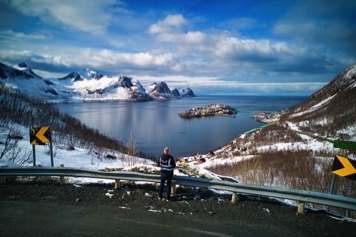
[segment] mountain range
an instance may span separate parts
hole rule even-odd
[[[0,83],[12,88],[32,98],[37,99],[44,100],[48,102],[69,102],[92,101],[141,101],[158,100],[177,99],[185,97],[195,97],[194,93],[190,88],[170,89],[166,82],[155,82],[146,90],[139,81],[125,75],[115,76],[111,76],[100,74],[93,70],[89,69],[85,69],[79,72],[72,72],[61,78],[43,78],[36,73],[24,63],[12,66],[10,66],[0,63]]]

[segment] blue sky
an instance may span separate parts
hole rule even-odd
[[[71,72],[89,68],[101,73],[114,76],[123,74],[139,80],[145,87],[154,81],[166,81],[170,87],[191,87],[196,94],[253,95],[310,95],[328,83],[340,72],[356,62],[356,2],[345,0],[334,1],[326,0],[250,0],[198,0],[149,1],[143,0],[120,1],[114,0],[63,0],[59,1],[37,0],[0,0],[0,61],[9,65],[25,62],[39,74],[44,77],[61,77]]]

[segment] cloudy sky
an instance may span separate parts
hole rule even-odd
[[[44,77],[61,77],[71,72],[89,68],[101,73],[114,76],[123,74],[139,80],[145,87],[154,81],[166,81],[170,87],[190,87],[197,95],[210,94],[243,95],[247,94],[264,95],[303,95],[308,96],[328,83],[341,71],[356,62],[356,1],[352,0],[228,0],[150,0],[63,0],[59,1],[37,0],[0,0],[0,62],[10,65],[25,62],[38,74]]]

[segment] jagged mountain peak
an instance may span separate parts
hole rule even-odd
[[[155,82],[151,84],[149,91],[149,93],[156,93],[154,92],[161,93],[171,93],[171,91],[166,83],[166,82],[161,81],[163,82]]]
[[[132,78],[127,76],[122,75],[120,76],[119,77],[119,83],[122,87],[129,88],[133,86],[134,86],[133,80]]]
[[[352,65],[344,71],[344,78],[345,80],[349,80],[356,79],[356,64]]]
[[[24,62],[20,63],[17,65],[21,68],[27,68],[28,67],[26,63]]]
[[[175,90],[173,94],[172,92],[166,83],[162,81],[163,82],[155,82],[150,85],[147,93],[156,99],[167,99],[176,98],[177,94]]]
[[[356,64],[353,65],[347,68],[339,74],[327,85],[321,89],[319,93],[324,92],[322,91],[327,91],[330,93],[336,93],[339,91],[343,90],[347,90],[348,87],[352,87],[351,88],[356,86]]]
[[[183,96],[190,97],[195,97],[195,95],[192,89],[188,87],[187,88],[179,89],[178,88],[179,95],[185,97]]]
[[[88,68],[87,67],[84,71],[87,76],[92,79],[96,79],[97,80],[103,77],[105,75],[101,74],[100,74],[93,70]]]
[[[73,82],[79,81],[83,81],[84,79],[79,73],[75,72],[72,72],[68,74],[68,75],[61,78],[58,78],[58,80],[66,80],[70,79]]]
[[[43,78],[41,77],[35,73],[33,71],[25,62],[21,62],[23,63],[20,63],[12,67],[14,68],[21,71],[26,73],[31,76],[37,78]]]

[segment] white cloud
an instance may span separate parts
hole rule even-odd
[[[15,32],[11,30],[8,30],[4,31],[0,31],[0,33],[1,37],[8,38],[12,40],[15,39],[35,40],[40,40],[48,38],[46,35],[40,34],[39,33],[33,34],[26,34],[22,32]]]
[[[220,40],[216,45],[216,55],[223,58],[230,57],[240,58],[245,60],[251,57],[251,60],[256,61],[260,58],[264,58],[267,60],[273,58],[274,53],[278,51],[282,47],[275,47],[269,40],[265,40],[239,39],[234,37],[231,37]]]
[[[74,1],[70,0],[52,1],[42,0],[10,0],[10,6],[26,15],[38,17],[47,22],[59,22],[65,26],[68,26],[74,29],[95,34],[100,34],[105,32],[108,25],[109,25],[111,17],[109,8],[115,4],[116,0],[104,0],[98,1],[76,0]]]
[[[54,66],[62,66],[70,68],[80,67],[79,68],[91,67],[97,70],[108,70],[116,68],[117,70],[127,71],[127,68],[133,71],[141,69],[149,69],[159,67],[163,69],[173,67],[177,64],[176,59],[173,55],[169,53],[155,54],[147,52],[131,53],[119,53],[105,49],[103,50],[97,50],[88,48],[74,54],[62,55],[38,54],[32,51],[26,50],[22,51],[10,50],[0,50],[0,61],[20,62],[25,61],[30,62],[43,63]]]
[[[122,64],[126,65],[130,65],[130,67],[145,67],[164,66],[169,65],[174,59],[173,55],[168,53],[155,55],[147,52],[133,53],[118,53],[108,50],[104,50],[96,51],[91,49],[87,49],[77,56],[81,59],[87,58],[91,60],[87,60],[91,65],[99,68],[104,67],[110,65],[116,66]]]
[[[158,34],[165,33],[177,30],[179,30],[181,26],[187,23],[187,21],[182,15],[178,14],[174,15],[168,15],[165,19],[161,20],[154,24],[149,27],[148,32],[152,34]]]

